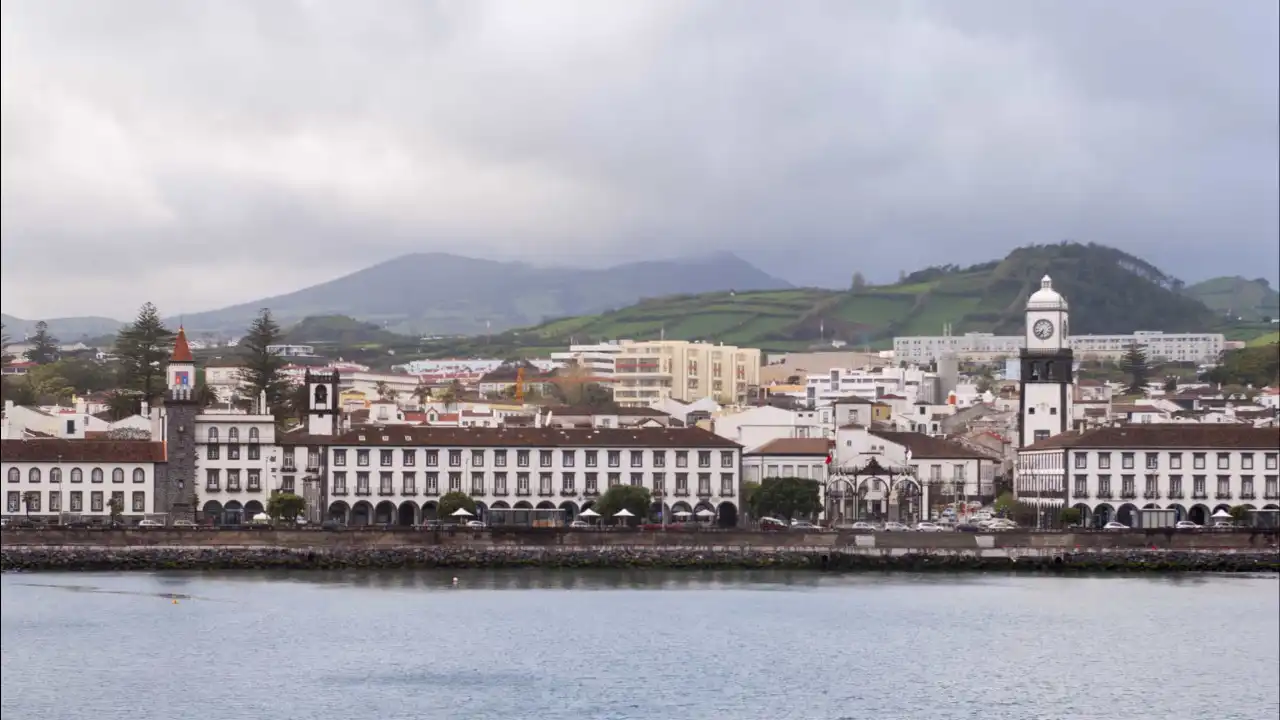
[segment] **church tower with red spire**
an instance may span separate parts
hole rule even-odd
[[[196,370],[194,360],[184,328],[179,328],[166,370],[167,391],[160,421],[165,443],[166,463],[157,468],[155,480],[155,511],[166,515],[169,521],[194,519],[197,485],[196,421],[200,410],[195,397]]]

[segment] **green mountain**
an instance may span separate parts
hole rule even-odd
[[[80,317],[54,318],[46,320],[51,334],[62,342],[67,344],[107,335],[114,335],[126,323],[109,317]],[[12,342],[20,343],[25,335],[34,334],[38,320],[28,320],[5,314],[0,314],[0,319],[3,323],[5,334],[9,335]]]
[[[348,316],[399,333],[416,335],[483,334],[542,322],[547,318],[602,311],[629,305],[644,297],[734,289],[781,289],[791,285],[763,272],[734,255],[723,253],[687,259],[633,263],[602,269],[536,267],[522,263],[488,261],[438,253],[406,255],[312,287],[219,310],[185,315],[182,320],[189,332],[242,333],[263,306],[271,308],[277,320],[285,325],[313,316]]]
[[[855,345],[885,346],[896,335],[939,335],[947,325],[954,335],[972,331],[1021,334],[1025,301],[1046,273],[1071,304],[1073,333],[1085,334],[1129,333],[1138,330],[1187,331],[1206,330],[1220,323],[1218,315],[1193,298],[1180,294],[1181,283],[1139,258],[1105,246],[1065,243],[1019,248],[1001,260],[966,267],[942,266],[919,270],[893,285],[861,287],[855,290],[793,289],[675,296],[645,301],[616,311],[557,320],[489,339],[485,348],[500,352],[508,347],[549,347],[619,338],[705,340],[777,350],[800,349],[836,339]]]
[[[1261,278],[1251,280],[1238,276],[1213,278],[1184,288],[1184,294],[1196,299],[1221,316],[1248,322],[1265,321],[1280,317],[1280,293],[1270,287],[1268,280]]]

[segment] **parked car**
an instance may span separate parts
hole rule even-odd
[[[954,529],[957,532],[966,532],[975,533],[984,530],[979,525],[972,523],[961,523],[956,525]]]
[[[331,520],[325,520],[321,525],[321,529],[325,531],[342,531],[346,529],[346,524],[339,520],[329,519]]]
[[[486,525],[483,521],[477,520],[471,520],[465,523],[465,525],[468,529],[478,530],[485,529]]]
[[[903,523],[891,521],[884,523],[882,530],[886,532],[901,532],[910,531],[911,528],[904,524]]]
[[[790,526],[790,529],[794,531],[809,532],[820,532],[824,529],[812,523],[801,521],[793,521]]]
[[[139,522],[137,526],[140,528],[160,528],[164,527],[164,524],[158,521],[150,519],[144,519]]]
[[[1119,522],[1113,521],[1107,523],[1103,526],[1103,530],[1110,531],[1126,531],[1131,529],[1129,526]]]
[[[571,529],[586,529],[590,527],[589,523],[583,520],[575,520],[569,523],[568,526]]]
[[[921,532],[942,532],[946,529],[939,525],[931,522],[920,522],[915,526],[914,530]]]
[[[189,520],[175,520],[172,524],[173,529],[174,528],[193,529],[197,527],[196,522]]]
[[[764,517],[759,520],[759,527],[761,531],[770,532],[782,531],[787,529],[787,524],[782,520],[770,517]]]
[[[1202,526],[1192,521],[1186,520],[1176,522],[1174,529],[1177,530],[1185,530],[1192,531],[1201,530]]]
[[[852,524],[848,529],[854,532],[874,532],[876,529],[874,525],[870,523],[862,521],[859,521]]]

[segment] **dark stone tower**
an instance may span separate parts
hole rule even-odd
[[[166,445],[166,463],[156,468],[154,512],[167,514],[168,522],[180,519],[195,519],[198,485],[196,418],[200,410],[194,394],[195,365],[184,331],[180,327],[167,368],[168,385],[163,408],[152,411],[161,413],[162,439]]]

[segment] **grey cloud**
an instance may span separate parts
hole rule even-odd
[[[594,264],[695,250],[730,249],[796,282],[844,283],[855,268],[879,280],[924,264],[989,260],[1017,245],[1071,238],[1116,244],[1192,281],[1216,273],[1277,276],[1278,216],[1277,5],[1263,0],[1106,2],[1002,1],[867,3],[831,2],[383,2],[7,2],[3,5],[3,304],[19,316],[106,312],[124,316],[146,298],[173,312],[199,310],[296,288],[403,252],[437,250],[546,262]],[[38,279],[53,266],[62,279],[55,288]]]

